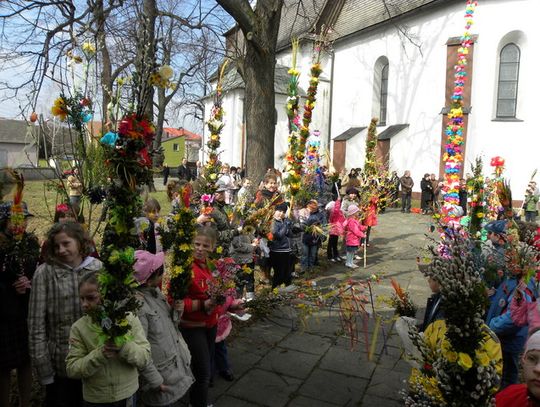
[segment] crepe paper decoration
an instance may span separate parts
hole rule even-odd
[[[466,68],[469,49],[473,43],[470,31],[473,21],[474,12],[477,5],[477,0],[467,0],[465,16],[466,21],[464,34],[461,38],[461,45],[458,49],[458,58],[457,63],[454,68],[454,90],[451,97],[452,101],[445,133],[447,137],[443,159],[445,163],[445,182],[443,187],[444,201],[441,217],[441,221],[445,224],[455,223],[457,220],[457,212],[452,210],[455,205],[459,205],[459,182],[463,159],[463,133],[464,129],[463,124],[463,93],[467,76]]]
[[[101,143],[104,144],[111,146],[115,146],[118,138],[118,134],[114,132],[106,132],[100,140]]]

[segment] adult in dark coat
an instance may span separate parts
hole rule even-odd
[[[162,175],[163,173],[163,185],[167,185],[169,174],[170,176],[170,169],[167,164],[166,162],[163,166]]]
[[[426,173],[423,178],[420,184],[421,190],[421,208],[423,214],[427,214],[431,209],[431,203],[433,200],[433,187],[431,182],[430,175]]]
[[[178,168],[178,176],[180,180],[182,180],[191,181],[193,178],[192,173],[190,169],[187,165],[187,160],[185,157],[182,161],[182,163]]]
[[[410,171],[406,170],[404,174],[400,179],[401,191],[402,207],[401,212],[405,212],[410,213],[411,205],[412,189],[414,185],[414,181],[410,175]]]

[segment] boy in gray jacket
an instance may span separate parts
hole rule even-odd
[[[241,268],[237,276],[237,282],[236,286],[238,297],[241,298],[245,287],[246,291],[245,299],[248,301],[254,298],[255,287],[254,272],[255,265],[254,260],[255,251],[259,243],[259,239],[256,239],[254,235],[254,230],[252,231],[250,227],[245,227],[240,235],[235,236],[232,241],[231,247],[232,257]]]

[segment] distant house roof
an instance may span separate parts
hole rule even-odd
[[[347,130],[331,140],[335,141],[347,141],[367,128],[368,127],[364,126],[362,127],[352,127]]]
[[[27,138],[27,133],[29,129],[27,122],[22,120],[8,119],[0,119],[0,143],[27,144],[31,143],[35,140]]]
[[[188,141],[201,141],[202,137],[199,135],[183,128],[170,128],[166,127],[168,128],[163,128],[164,134],[167,137],[161,142],[166,142],[180,137],[184,137]]]
[[[378,135],[378,140],[387,140],[391,138],[403,130],[409,127],[409,124],[400,124],[396,125],[392,125],[390,126]]]

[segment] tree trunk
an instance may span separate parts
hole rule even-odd
[[[274,74],[275,59],[273,55],[261,55],[256,52],[250,51],[248,46],[245,62],[244,80],[245,84],[245,98],[244,105],[246,121],[246,169],[249,176],[256,183],[263,178],[268,168],[274,168],[275,113]]]
[[[280,22],[282,6],[285,0],[272,0],[258,1],[254,11],[246,0],[216,0],[237,22],[246,38],[246,54],[240,66],[245,85],[245,96],[244,105],[246,120],[246,146],[247,150],[246,165],[247,172],[254,182],[258,182],[264,175],[269,167],[274,167],[274,147],[276,116],[274,82],[276,44]]]
[[[107,16],[105,14],[104,9],[103,0],[97,0],[94,4],[93,12],[95,21],[95,29],[96,41],[98,48],[101,52],[102,64],[101,72],[102,108],[102,122],[105,123],[109,120],[107,106],[111,100],[110,93],[112,90],[112,68],[110,56],[106,41],[105,28],[105,23]]]
[[[142,37],[147,39],[148,43],[146,44],[140,44],[144,47],[148,47],[146,50],[147,54],[145,63],[155,63],[155,56],[156,50],[155,39],[155,25],[158,12],[157,9],[156,0],[144,0],[143,7],[143,17],[145,20],[145,24],[144,28],[146,31],[146,36]],[[148,83],[144,84],[148,87],[149,97],[149,101],[146,106],[145,113],[149,120],[153,120],[153,106],[154,90],[152,85]]]

